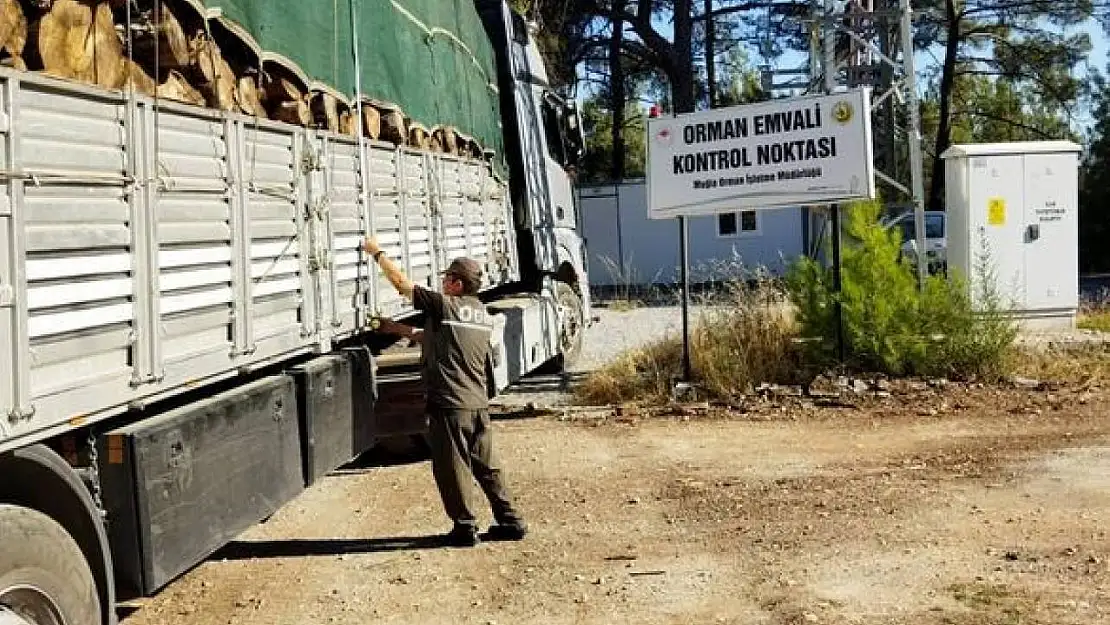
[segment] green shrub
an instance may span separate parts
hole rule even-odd
[[[842,263],[842,287],[840,295],[847,367],[893,375],[910,375],[990,378],[1003,375],[1008,352],[1016,336],[1016,327],[1003,313],[993,291],[993,276],[983,274],[977,282],[981,290],[978,311],[969,295],[966,281],[960,277],[930,276],[919,291],[914,267],[900,257],[900,232],[880,226],[878,202],[859,202],[848,207]],[[803,258],[792,266],[787,279],[789,293],[798,310],[797,319],[802,336],[806,339],[808,360],[819,367],[836,365],[836,304],[838,297],[833,286],[832,272],[812,260]],[[981,270],[987,271],[990,259],[982,259]]]

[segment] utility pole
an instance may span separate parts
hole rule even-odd
[[[716,50],[716,43],[715,22],[713,18],[713,0],[705,0],[704,4],[705,20],[705,47],[707,78],[708,98],[708,105],[710,109],[715,108],[718,102],[717,93],[715,54]]]

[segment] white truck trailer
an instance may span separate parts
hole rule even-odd
[[[496,85],[508,175],[499,178],[489,160],[456,157],[61,81],[30,72],[0,69],[0,536],[0,625],[103,625],[114,623],[118,597],[150,595],[298,495],[307,485],[389,436],[416,434],[424,427],[418,375],[380,356],[393,340],[374,331],[376,315],[420,322],[358,247],[372,233],[416,283],[438,289],[438,273],[454,256],[472,256],[487,267],[482,296],[499,320],[492,375],[494,393],[542,364],[574,358],[589,311],[587,277],[567,167],[575,164],[583,146],[575,109],[552,92],[528,26],[500,0],[480,0],[464,8],[478,14],[497,60]]]

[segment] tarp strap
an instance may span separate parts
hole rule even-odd
[[[497,85],[491,79],[482,67],[478,58],[467,45],[452,32],[440,27],[430,27],[423,22],[396,0],[391,0],[391,4],[396,10],[424,32],[429,41],[433,40],[438,35],[446,36],[452,43],[469,57],[475,67],[482,76],[486,83],[486,87],[494,94],[499,92]]]

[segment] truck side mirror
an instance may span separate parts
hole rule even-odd
[[[579,164],[584,156],[585,150],[585,141],[580,114],[575,102],[570,101],[566,103],[564,113],[562,117],[564,121],[564,131],[568,165],[574,166]]]

